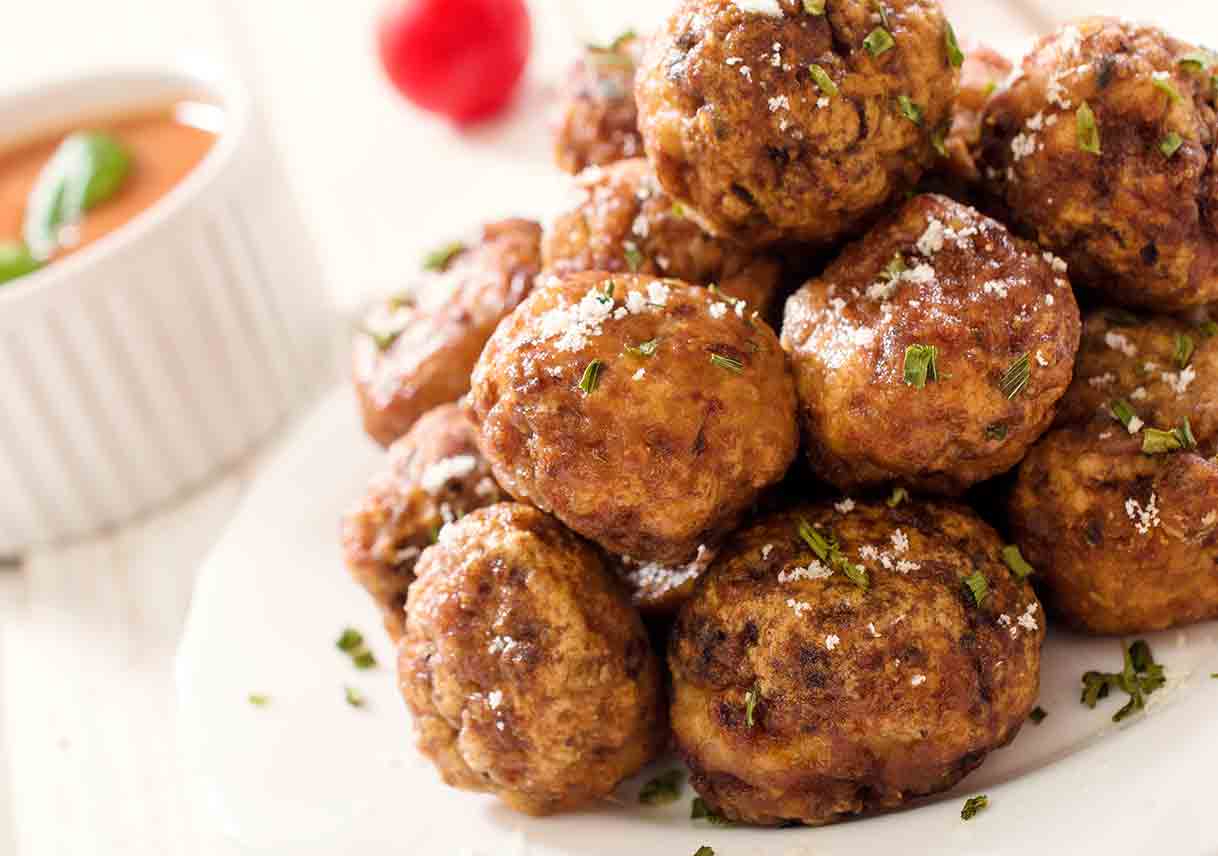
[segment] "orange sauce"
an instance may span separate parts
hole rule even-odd
[[[125,146],[131,158],[131,170],[116,193],[84,213],[76,242],[57,251],[52,258],[59,258],[78,250],[114,231],[156,203],[179,183],[203,160],[216,141],[215,128],[206,128],[190,120],[192,115],[215,115],[219,109],[208,105],[182,103],[150,112],[144,112],[81,125],[79,130],[103,131],[115,137]],[[65,137],[79,128],[75,127],[0,151],[0,241],[22,239],[24,218],[29,195],[41,171]]]

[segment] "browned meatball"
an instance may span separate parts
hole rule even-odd
[[[1074,380],[1061,403],[1057,420],[1058,425],[1085,424],[1097,416],[1112,419],[1114,402],[1123,402],[1130,409],[1122,412],[1133,434],[1145,426],[1170,430],[1189,420],[1194,437],[1206,448],[1218,440],[1218,343],[1209,327],[1166,316],[1137,316],[1123,310],[1103,309],[1090,313],[1085,320]],[[1137,416],[1136,421],[1128,418],[1129,412]]]
[[[1119,424],[1098,420],[1090,425],[1052,431],[1022,464],[1009,506],[1012,531],[1028,562],[1038,571],[1037,579],[1049,608],[1074,628],[1098,634],[1144,633],[1218,617],[1218,463],[1189,450],[1153,455],[1143,453],[1143,436],[1130,436]]]
[[[494,334],[475,369],[471,398],[480,430],[479,443],[501,485],[516,498],[542,508],[613,553],[669,564],[692,561],[700,545],[711,547],[728,532],[762,489],[782,478],[797,449],[794,386],[777,338],[771,329],[702,288],[675,281],[625,274],[590,273],[546,281]]]
[[[776,513],[739,532],[725,547],[680,614],[670,642],[669,661],[673,677],[672,727],[679,751],[690,767],[692,784],[714,809],[731,819],[771,826],[794,821],[819,826],[855,815],[897,808],[918,797],[948,789],[983,762],[988,753],[1012,740],[1037,700],[1044,617],[1031,587],[1015,578],[1001,560],[1002,542],[991,528],[964,508],[913,501],[894,509],[845,501]]]
[[[632,33],[627,33],[606,47],[590,46],[570,71],[561,101],[561,115],[558,126],[555,153],[559,168],[575,174],[590,166],[603,165],[642,154],[643,146],[638,131],[634,84],[636,68],[644,43]]]
[[[526,506],[506,503],[479,510],[444,528],[436,545],[425,551],[417,566],[418,578],[411,587],[406,634],[400,647],[399,674],[402,693],[414,717],[419,747],[451,786],[493,793],[517,811],[538,815],[574,809],[609,794],[620,781],[638,771],[663,747],[665,718],[658,666],[640,619],[606,569],[598,551],[541,512]]]
[[[414,577],[414,568],[421,551],[434,542],[441,527],[471,511],[507,499],[491,475],[490,468],[476,447],[474,426],[459,406],[449,403],[426,413],[408,432],[391,446],[384,468],[373,479],[363,500],[345,516],[342,526],[342,542],[347,566],[354,578],[370,593],[382,611],[387,632],[395,641],[404,633],[406,593]]]
[[[851,246],[818,278],[808,283],[788,301],[782,340],[794,364],[807,452],[813,471],[844,490],[896,481],[935,493],[954,494],[1013,467],[1052,422],[1056,403],[1069,385],[1079,338],[1079,310],[1061,265],[974,210],[939,195],[917,196],[860,242]]]
[[[1190,62],[1197,49],[1148,26],[1110,18],[1088,18],[1041,39],[1022,63],[1022,73],[992,99],[987,112],[984,156],[988,180],[1023,228],[1068,260],[1076,283],[1091,286],[1118,303],[1166,311],[1218,300],[1218,171],[1215,167],[1216,90],[1205,58]]]
[[[437,253],[415,287],[375,308],[368,316],[353,343],[353,375],[366,430],[373,439],[386,446],[405,433],[427,410],[456,400],[468,390],[470,372],[497,323],[526,297],[540,268],[540,224],[525,220],[506,220],[484,226],[479,242],[468,246],[459,243]]]
[[[935,156],[931,135],[946,128],[958,79],[947,49],[947,24],[937,0],[887,0],[881,8],[869,0],[829,0],[822,15],[809,12],[801,0],[769,0],[742,5],[727,0],[681,0],[662,32],[648,46],[636,83],[640,130],[661,185],[699,217],[711,232],[756,246],[784,240],[826,245],[861,227],[881,206],[914,185]]]
[[[961,70],[960,88],[954,104],[951,126],[944,143],[947,170],[958,178],[970,183],[980,181],[981,175],[976,162],[979,156],[983,133],[983,118],[986,107],[999,86],[1005,83],[1013,69],[1012,63],[1000,54],[983,45],[967,51]]]
[[[542,244],[545,269],[560,276],[587,271],[629,272],[674,278],[695,284],[716,284],[727,296],[746,301],[748,312],[759,311],[763,318],[770,319],[777,300],[782,270],[777,259],[745,250],[731,242],[709,236],[660,189],[646,160],[640,158],[586,171],[577,178],[578,202],[553,221]]]

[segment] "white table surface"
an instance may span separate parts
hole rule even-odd
[[[200,807],[187,805],[175,754],[171,664],[197,567],[259,468],[257,453],[206,488],[149,519],[79,544],[35,550],[18,562],[0,563],[0,854],[81,856],[94,855],[235,854]],[[257,92],[321,252],[326,273],[343,306],[352,306],[393,283],[395,271],[410,269],[425,238],[444,223],[455,229],[482,216],[481,205],[511,206],[495,196],[505,170],[538,170],[539,180],[552,181],[534,122],[462,138],[405,108],[381,81],[371,44],[377,0],[303,3],[286,0],[14,0],[3,12],[4,45],[0,50],[0,90],[96,65],[204,57],[236,66]],[[1200,1],[1148,6],[1128,0],[947,0],[960,35],[1010,42],[1060,18],[1091,9],[1156,17],[1188,37],[1201,33],[1218,43],[1218,15]],[[548,98],[547,72],[562,59],[572,0],[534,0],[544,60],[534,70],[525,106],[541,110]],[[668,4],[650,0],[588,0],[585,27],[612,27],[612,18],[651,21]]]

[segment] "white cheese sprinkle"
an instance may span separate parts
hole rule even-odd
[[[439,492],[452,480],[464,477],[474,471],[478,465],[475,457],[471,455],[460,455],[441,460],[428,466],[424,471],[420,479],[420,486],[429,494],[435,495]]]
[[[849,514],[856,506],[855,502],[850,498],[847,498],[835,504],[835,509],[842,514]]]
[[[761,551],[761,557],[763,561],[768,559],[770,555],[774,548],[772,544],[766,544]]]
[[[661,283],[654,282],[649,284],[647,289],[648,297],[651,303],[658,306],[666,306],[670,291],[669,287]]]
[[[1109,385],[1116,381],[1116,376],[1112,373],[1106,373],[1102,375],[1092,377],[1088,380],[1088,384],[1094,388],[1098,388]]]
[[[926,675],[918,674],[911,677],[910,682],[912,686],[917,687],[923,685],[927,680]]]
[[[811,608],[811,605],[805,602],[799,601],[793,598],[789,598],[786,602],[787,606],[793,609],[797,617],[802,617],[803,613]]]
[[[645,376],[646,372],[645,368],[639,368],[632,377],[633,381],[638,381],[642,380]]]
[[[715,302],[710,305],[709,312],[712,318],[717,320],[725,317],[728,311],[728,307],[726,303],[722,302]]]
[[[841,641],[839,636],[835,634],[831,634],[825,637],[825,648],[829,651],[834,651],[839,646]]]
[[[781,109],[790,110],[790,105],[789,98],[784,95],[769,98],[769,109],[771,112],[775,112]]]
[[[1130,399],[1134,401],[1139,401],[1147,399],[1147,390],[1143,387],[1138,387],[1130,393]]]
[[[778,581],[783,584],[803,580],[819,580],[831,577],[834,572],[819,561],[814,559],[807,567],[796,567],[788,571],[781,571],[778,576]]]
[[[1126,499],[1125,507],[1126,513],[1134,525],[1137,532],[1143,535],[1148,535],[1152,529],[1160,525],[1159,511],[1157,504],[1157,495],[1152,492],[1147,504],[1144,508],[1139,501],[1133,498]]]
[[[1136,345],[1129,340],[1125,335],[1110,331],[1105,334],[1104,341],[1109,348],[1120,352],[1130,358],[1136,357],[1138,351]]]
[[[1164,372],[1160,374],[1161,379],[1173,389],[1177,396],[1182,395],[1187,392],[1188,388],[1196,377],[1195,367],[1189,366],[1179,373],[1173,372]]]
[[[764,15],[771,17],[783,17],[783,11],[781,6],[777,0],[733,0],[734,5],[743,12]]]
[[[929,257],[939,252],[944,247],[945,229],[944,224],[936,218],[931,218],[924,233],[917,242],[917,249],[923,255]]]

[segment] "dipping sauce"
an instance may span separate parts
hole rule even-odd
[[[0,243],[23,243],[32,190],[62,143],[74,131],[101,132],[121,144],[130,160],[129,170],[113,194],[84,211],[76,227],[65,231],[60,242],[43,262],[52,262],[103,238],[158,202],[201,162],[215,143],[223,121],[223,112],[215,105],[193,102],[183,102],[107,120],[89,122],[0,151]]]

